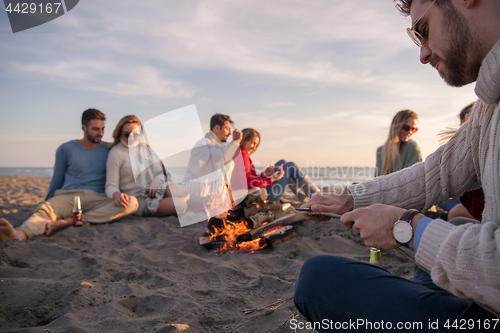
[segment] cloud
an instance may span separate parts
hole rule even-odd
[[[247,1],[221,0],[151,0],[138,3],[132,0],[110,1],[86,0],[65,16],[33,30],[39,32],[45,29],[55,32],[50,34],[4,34],[0,40],[1,69],[3,82],[2,100],[12,114],[71,109],[90,100],[120,117],[120,112],[135,112],[140,106],[145,117],[196,102],[202,117],[218,112],[230,112],[240,128],[253,127],[260,131],[263,139],[259,154],[268,149],[270,158],[274,160],[277,148],[297,151],[297,156],[308,156],[321,148],[332,154],[318,153],[326,160],[350,159],[355,153],[363,157],[367,164],[374,161],[374,149],[384,141],[391,117],[401,109],[410,108],[418,112],[420,130],[416,135],[425,155],[435,149],[435,133],[455,120],[456,113],[469,102],[475,99],[472,88],[452,89],[446,86],[431,67],[419,65],[418,50],[405,33],[405,28],[411,24],[397,12],[392,1],[257,0]],[[84,95],[85,101],[62,99],[57,104],[53,102],[60,94],[59,85],[72,96]],[[25,99],[26,91],[48,95],[45,100]],[[99,93],[79,94],[71,89]],[[318,145],[305,146],[312,140],[318,140]],[[66,127],[75,125],[68,122],[59,126]],[[287,146],[288,138],[293,138],[293,144]],[[146,98],[117,98],[113,96]]]
[[[288,84],[350,85],[370,81],[371,68],[390,53],[396,53],[410,47],[411,43],[404,33],[405,24],[391,3],[383,4],[369,0],[358,2],[292,1],[278,0],[270,2],[265,0],[245,1],[192,1],[186,2],[155,0],[141,3],[139,11],[135,1],[126,0],[118,2],[89,1],[79,4],[78,11],[72,11],[68,17],[53,22],[61,27],[65,38],[53,37],[53,53],[73,54],[62,58],[63,64],[46,58],[36,62],[38,66],[46,66],[47,70],[40,73],[61,78],[51,67],[61,70],[66,66],[65,76],[84,83],[78,86],[89,87],[85,83],[89,75],[105,79],[104,75],[99,72],[85,70],[98,67],[106,73],[131,72],[130,77],[121,73],[110,88],[97,84],[98,90],[126,95],[132,93],[148,96],[161,96],[185,98],[193,95],[193,89],[186,84],[158,74],[160,68],[195,69],[218,69],[250,74],[269,76],[284,80]],[[80,59],[94,59],[98,64],[87,63],[82,68]],[[118,56],[124,64],[114,64]],[[152,80],[153,84],[145,84],[145,79]]]
[[[278,102],[267,103],[266,107],[275,108],[288,107],[293,105],[293,103],[282,101]]]
[[[196,90],[189,85],[180,81],[166,78],[164,78],[158,70],[150,66],[140,66],[136,68],[130,68],[125,71],[121,69],[119,64],[102,61],[76,60],[72,61],[60,61],[43,64],[32,63],[24,64],[16,62],[11,62],[9,67],[18,72],[22,72],[29,73],[40,76],[45,76],[69,86],[79,89],[90,91],[97,91],[126,96],[141,96],[161,98],[191,98],[194,94]]]
[[[0,135],[0,141],[4,142],[12,142],[16,144],[21,143],[30,143],[34,144],[34,143],[38,144],[43,143],[62,143],[74,139],[74,136],[64,135],[42,135],[44,136],[36,135],[30,135]]]

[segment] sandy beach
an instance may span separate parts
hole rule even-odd
[[[364,261],[369,260],[369,249],[337,220],[321,223],[306,221],[296,224],[298,236],[275,247],[250,254],[234,253],[217,254],[197,244],[198,239],[206,229],[206,222],[181,228],[176,217],[156,218],[128,217],[116,222],[79,228],[71,227],[50,236],[35,237],[25,242],[13,240],[0,243],[0,331],[6,332],[228,332],[265,312],[244,313],[246,309],[259,308],[293,296],[295,281],[305,260],[317,254],[333,254]],[[18,227],[45,197],[50,179],[20,176],[0,176],[0,215]],[[290,315],[296,310],[291,299],[274,311],[238,328],[234,332],[271,332],[279,328]],[[382,251],[382,267],[400,276],[411,278],[414,265],[396,251]],[[282,332],[294,332],[287,323]]]

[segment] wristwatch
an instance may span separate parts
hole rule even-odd
[[[414,209],[410,209],[405,212],[400,218],[399,220],[394,223],[393,228],[393,235],[397,242],[403,245],[408,243],[413,237],[413,229],[410,223],[414,216],[421,212]]]

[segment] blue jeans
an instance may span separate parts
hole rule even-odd
[[[470,300],[457,297],[435,285],[428,274],[416,266],[413,281],[396,276],[377,266],[341,257],[320,255],[309,259],[304,263],[295,286],[294,302],[297,308],[307,320],[319,332],[328,332],[336,330],[362,332],[443,332],[456,331],[452,326],[456,318],[458,327],[464,322],[473,323],[474,332],[493,332],[492,327],[486,331],[483,325],[488,320],[493,327],[495,316]],[[444,326],[448,320],[450,330]],[[481,329],[477,328],[481,323]]]
[[[448,212],[456,205],[461,203],[459,199],[458,198],[454,199],[449,198],[446,202],[443,203],[438,205],[439,207]]]
[[[296,164],[292,162],[287,162],[284,160],[279,160],[275,165],[277,169],[283,164],[284,176],[280,180],[276,181],[270,186],[266,187],[268,195],[267,201],[276,201],[280,199],[289,183],[290,179],[294,180],[297,184],[304,179],[304,175],[301,172]]]

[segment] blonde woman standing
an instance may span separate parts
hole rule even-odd
[[[408,110],[402,110],[395,115],[392,121],[388,137],[385,143],[377,149],[377,155],[375,177],[382,175],[386,175],[400,170],[422,161],[421,151],[417,143],[409,138],[418,130],[417,125],[418,116],[415,112]]]

